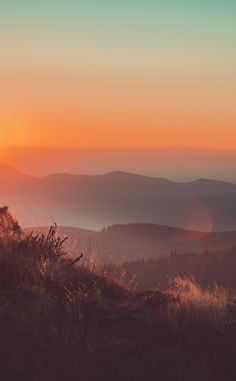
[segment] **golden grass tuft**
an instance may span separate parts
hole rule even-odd
[[[203,324],[208,324],[215,329],[219,331],[225,330],[226,327],[230,319],[229,298],[226,290],[223,288],[216,285],[213,287],[204,289],[192,278],[186,278],[179,276],[171,281],[171,293],[176,297],[176,303],[169,305],[169,312],[172,320],[175,326],[182,322],[194,325]]]

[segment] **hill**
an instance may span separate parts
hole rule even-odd
[[[101,262],[107,262],[120,263],[128,261],[133,261],[152,258],[153,259],[168,255],[172,252],[181,254],[188,253],[201,253],[206,250],[229,249],[236,246],[236,232],[214,232],[210,233],[193,231],[154,224],[121,224],[105,228],[99,232],[76,228],[60,227],[61,233],[69,237],[68,246],[71,252],[75,254],[78,250],[82,250],[86,257],[90,257]]]
[[[228,290],[231,295],[235,295],[236,287],[236,279],[235,275],[236,263],[236,247],[229,249],[216,249],[211,251],[206,250],[201,253],[187,253],[183,254],[173,253],[169,255],[161,257],[155,260],[153,259],[139,260],[127,262],[117,265],[111,264],[105,265],[105,269],[125,287],[131,287],[137,289],[165,289],[169,287],[171,279],[181,277],[193,279],[203,287],[214,288],[217,283],[217,286]]]
[[[171,178],[177,181],[187,181],[199,177],[221,179],[235,183],[236,181],[235,173],[236,157],[236,152],[231,150],[222,150],[181,147],[155,148],[146,148],[96,149],[81,149],[77,147],[33,146],[18,146],[6,147],[0,151],[0,162],[17,168],[24,172],[36,175],[44,175],[50,173],[56,173],[60,171],[74,173],[100,174],[118,170],[134,173],[140,173],[148,175]]]
[[[0,353],[0,377],[5,381],[33,381],[70,380],[93,381],[97,380],[110,381],[136,381],[151,380],[170,381],[174,379],[184,381],[209,381],[234,380],[236,376],[235,356],[236,344],[235,336],[236,306],[234,301],[228,297],[226,291],[216,288],[211,290],[203,289],[195,283],[186,279],[175,279],[171,290],[163,292],[158,290],[154,291],[133,292],[122,288],[110,279],[89,270],[81,264],[80,256],[75,260],[68,259],[63,248],[63,241],[56,234],[55,226],[46,234],[16,234],[10,229],[8,234],[0,235],[0,336],[1,340]]]
[[[2,201],[10,206],[25,225],[31,226],[36,222],[41,225],[49,224],[56,221],[61,225],[81,227],[98,230],[104,226],[123,223],[145,222],[180,227],[191,230],[218,231],[236,229],[236,185],[220,181],[203,179],[187,183],[178,183],[165,179],[149,177],[120,172],[114,172],[99,176],[56,174],[43,177],[28,176],[3,165],[0,169],[0,179],[1,183],[0,196]],[[34,221],[36,215],[39,221]]]

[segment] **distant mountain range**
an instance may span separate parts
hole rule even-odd
[[[206,251],[223,250],[236,247],[236,232],[225,232],[213,233],[199,232],[153,224],[124,224],[120,225],[115,225],[104,229],[98,232],[84,229],[77,228],[63,227],[59,228],[60,235],[69,237],[67,244],[70,252],[73,256],[77,256],[82,252],[86,261],[89,257],[93,261],[119,263],[151,258],[156,259],[162,256],[168,255],[172,252],[181,254],[202,253]]]
[[[55,221],[60,225],[66,225],[96,230],[108,225],[128,223],[154,223],[185,228],[194,230],[215,231],[236,229],[236,185],[218,180],[201,179],[185,183],[178,183],[162,178],[149,177],[123,172],[113,172],[103,175],[85,175],[55,174],[42,177],[28,176],[10,167],[0,166],[0,199],[2,204],[8,204],[15,214],[27,225],[37,224],[44,225]],[[39,221],[31,221],[37,217]]]
[[[100,174],[120,170],[127,172],[167,178],[177,181],[191,181],[200,177],[211,178],[228,181],[234,183],[236,182],[235,168],[236,164],[236,151],[211,149],[185,147],[147,148],[90,148],[69,147],[25,146],[17,145],[19,146],[0,148],[0,163],[5,164],[17,168],[23,172],[33,175],[43,175],[51,173],[64,172],[76,174]]]

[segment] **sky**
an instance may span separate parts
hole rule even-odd
[[[182,146],[187,147],[218,148],[226,150],[236,150],[236,4],[235,0],[93,0],[6,0],[0,0],[0,146],[21,145],[75,146],[84,148],[123,147],[137,148]]]

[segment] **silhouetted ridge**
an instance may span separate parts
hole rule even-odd
[[[162,256],[167,256],[172,252],[182,254],[195,252],[201,254],[204,250],[229,249],[236,245],[236,231],[226,232],[204,232],[151,224],[139,223],[141,224],[119,224],[107,227],[100,231],[91,231],[78,228],[61,227],[61,231],[66,235],[70,237],[73,244],[72,251],[76,251],[81,246],[86,258],[92,252],[99,262],[107,262],[121,263],[127,261],[132,261],[152,258],[157,259]]]
[[[0,175],[0,200],[10,206],[14,205],[17,216],[24,216],[29,213],[29,208],[37,213],[43,213],[41,220],[49,220],[49,215],[61,225],[82,226],[87,229],[97,230],[107,225],[123,223],[156,223],[162,225],[174,226],[192,230],[207,231],[211,229],[216,231],[236,229],[236,185],[220,181],[201,179],[187,183],[178,183],[162,178],[149,177],[123,172],[115,172],[97,176],[86,175],[54,174],[42,177],[28,176],[8,169]]]

